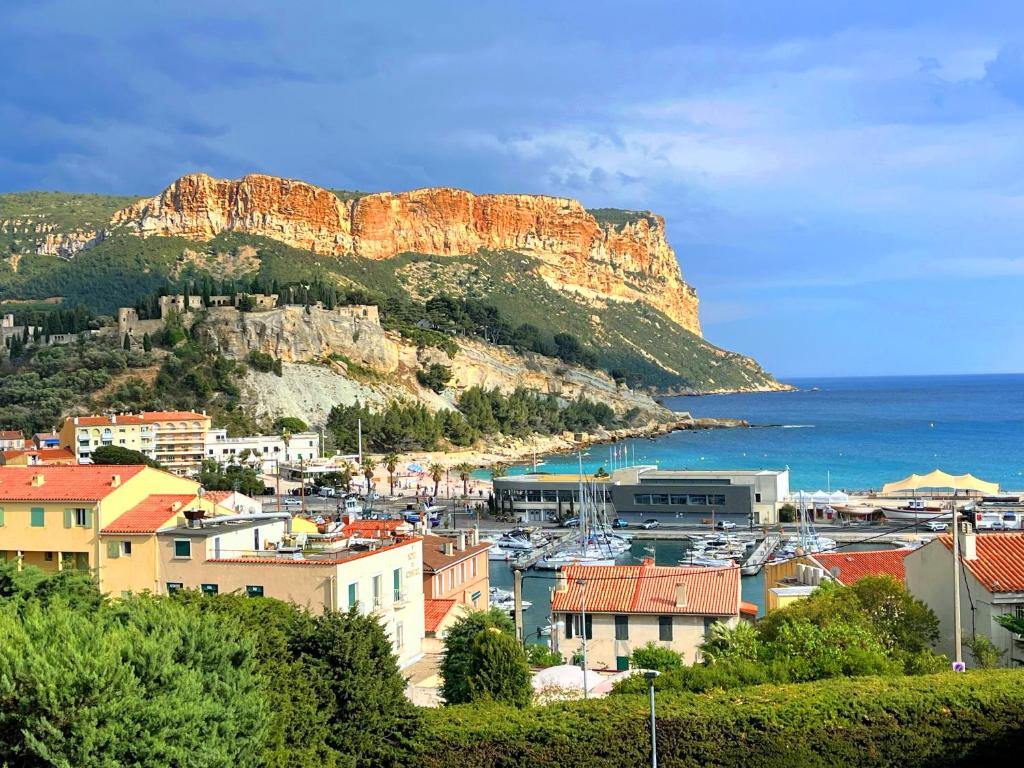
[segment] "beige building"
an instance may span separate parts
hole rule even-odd
[[[970,639],[972,634],[986,636],[999,648],[1006,652],[1000,664],[1012,667],[1024,663],[1024,636],[1014,635],[996,621],[996,617],[1009,614],[1024,618],[1024,533],[1008,532],[977,533],[960,532],[961,562],[961,631],[963,640]],[[908,555],[904,562],[907,589],[932,609],[940,620],[940,636],[935,650],[952,658],[955,651],[953,616],[953,563],[951,534],[942,534],[933,541]],[[962,657],[971,667],[972,657],[966,646],[962,645]]]
[[[557,585],[552,593],[552,648],[570,662],[582,650],[584,633],[587,640],[587,663],[592,668],[627,670],[632,652],[650,642],[681,654],[686,664],[699,661],[699,647],[715,622],[735,626],[742,617],[754,618],[757,606],[741,601],[739,568],[718,569],[656,566],[649,560],[638,566],[570,566],[560,571]]]
[[[206,593],[237,593],[282,599],[317,613],[354,608],[366,614],[376,615],[386,630],[401,667],[420,659],[424,634],[424,603],[422,579],[422,539],[413,536],[375,539],[339,536],[320,549],[312,549],[303,534],[289,534],[289,513],[266,513],[259,515],[235,515],[183,525],[159,531],[160,582],[153,591],[166,594],[183,588],[200,590]]]
[[[206,438],[211,426],[211,418],[204,413],[173,411],[160,411],[94,416],[74,416],[66,418],[59,434],[60,445],[72,451],[80,463],[90,463],[92,452],[100,446],[115,446],[137,451],[159,462],[174,474],[192,474],[198,472],[205,454]]]
[[[478,530],[461,530],[453,537],[428,534],[423,539],[423,579],[425,602],[425,631],[430,638],[442,639],[445,631],[460,615],[460,608],[471,610],[485,610],[489,604],[489,564],[488,557],[489,543],[480,543]]]
[[[20,451],[25,449],[25,440],[24,435],[21,431],[11,430],[0,431],[0,451]]]

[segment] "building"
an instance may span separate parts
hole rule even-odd
[[[0,431],[0,451],[19,451],[25,448],[25,442],[24,434],[20,431],[9,430],[7,431]]]
[[[789,470],[663,470],[653,466],[635,466],[615,470],[606,478],[584,477],[583,484],[596,490],[598,503],[604,505],[609,516],[617,516],[634,525],[648,518],[684,525],[711,524],[712,520],[729,520],[740,526],[774,524],[778,518],[778,509],[789,496]],[[521,522],[539,522],[573,515],[579,506],[581,478],[575,474],[534,474],[495,478],[494,486],[499,508],[515,510]]]
[[[305,432],[292,434],[286,442],[281,435],[262,435],[242,437],[228,437],[226,429],[209,429],[206,436],[205,447],[206,458],[215,460],[221,463],[243,463],[256,467],[260,472],[268,475],[277,473],[279,464],[287,465],[311,461],[319,458],[321,453],[320,435],[316,432]]]
[[[77,463],[76,456],[67,448],[51,448],[37,449],[31,448],[22,450],[6,450],[0,453],[0,466],[34,466],[57,465],[72,465]]]
[[[489,606],[489,568],[488,553],[490,543],[480,543],[478,529],[470,531],[461,530],[453,537],[426,535],[423,540],[423,589],[425,600],[425,630],[429,637],[440,639],[447,627],[458,618],[460,606],[472,610],[483,610]]]
[[[651,642],[681,654],[686,663],[699,661],[699,647],[714,624],[721,623],[733,628],[743,617],[753,618],[758,608],[741,600],[739,568],[717,569],[657,566],[648,560],[640,566],[569,566],[559,573],[557,585],[552,592],[552,645],[568,661],[582,652],[582,636],[586,631],[588,663],[591,668],[628,669],[631,652]]]
[[[230,512],[235,513],[257,514],[263,511],[262,503],[238,491],[230,490],[207,490],[204,495],[205,499]]]
[[[370,539],[337,537],[319,549],[312,549],[297,535],[289,532],[289,513],[267,513],[260,515],[236,515],[179,525],[158,531],[160,555],[159,579],[154,591],[164,594],[185,588],[209,593],[237,593],[283,599],[315,613],[354,608],[364,613],[377,615],[386,629],[401,666],[406,666],[421,658],[424,614],[422,571],[422,540],[415,536]]]
[[[70,466],[0,467],[0,543],[2,559],[16,562],[18,569],[28,564],[50,572],[71,569],[89,571],[98,579],[100,590],[114,595],[153,588],[158,574],[153,531],[184,516],[187,510],[216,511],[213,504],[198,497],[199,483],[152,468],[139,466]]]
[[[849,586],[865,576],[889,575],[904,584],[905,578],[904,560],[910,553],[911,549],[890,549],[886,550],[816,553],[768,563],[763,568],[766,612],[780,608],[809,595],[824,581],[832,580],[843,586]]]
[[[112,445],[136,451],[159,462],[170,471],[180,475],[197,473],[205,456],[206,437],[211,425],[211,418],[204,413],[170,411],[158,411],[94,416],[75,416],[66,418],[59,434],[59,444],[73,451],[80,463],[90,463],[93,450],[99,447]]]
[[[968,639],[973,635],[987,636],[995,646],[1006,652],[1000,663],[1005,666],[1015,666],[1024,663],[1024,637],[1013,634],[998,623],[995,618],[1008,613],[1024,619],[1024,533],[1011,532],[978,534],[973,532],[960,532],[961,574],[961,617],[962,639]],[[953,658],[955,650],[953,619],[953,563],[951,534],[941,534],[933,541],[909,554],[905,559],[906,583],[908,590],[932,609],[940,620],[940,636],[936,650]],[[962,646],[962,656],[969,664],[972,657],[966,646]]]
[[[37,449],[52,448],[57,448],[61,446],[60,436],[54,429],[49,432],[42,432],[34,434],[32,439],[32,443]]]

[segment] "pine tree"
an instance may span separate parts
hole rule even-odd
[[[472,647],[473,670],[466,680],[472,701],[494,701],[513,705],[521,708],[528,706],[532,700],[531,676],[525,652],[519,642],[497,628],[492,627],[479,632],[474,639]]]

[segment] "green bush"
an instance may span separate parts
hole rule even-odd
[[[1019,713],[1024,705],[1024,670],[988,670],[914,677],[831,680],[787,686],[762,686],[711,694],[664,693],[657,696],[659,762],[663,766],[704,768],[788,766],[911,766],[980,765],[1006,763],[1007,753],[1024,735]],[[419,740],[418,765],[427,768],[455,765],[465,768],[592,768],[648,765],[649,760],[648,699],[640,694],[518,710],[507,706],[473,704],[427,711]]]

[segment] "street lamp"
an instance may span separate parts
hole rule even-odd
[[[582,643],[583,665],[583,677],[584,699],[588,698],[588,691],[587,668],[588,664],[587,651],[586,611],[585,594],[586,580],[582,579],[576,579],[576,584],[581,588],[581,629]]]
[[[642,674],[648,682],[649,686],[650,718],[651,740],[651,768],[657,768],[656,722],[655,709],[655,691],[654,682],[661,672],[654,670],[645,670]]]

